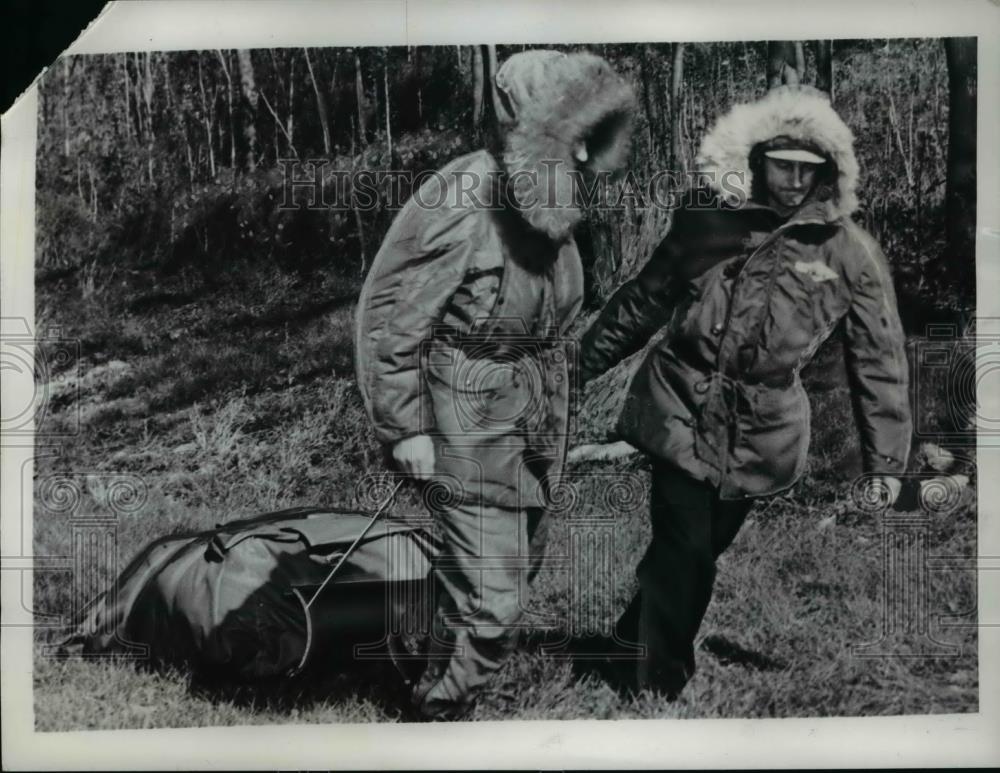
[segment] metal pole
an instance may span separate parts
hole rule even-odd
[[[346,560],[364,538],[374,525],[377,520],[386,509],[390,505],[404,480],[400,479],[390,492],[385,501],[378,508],[366,526],[345,552],[306,605],[307,611],[325,588],[336,575]]]

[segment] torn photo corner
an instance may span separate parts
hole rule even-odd
[[[988,504],[996,500],[1000,220],[1000,11],[994,2],[855,2],[804,6],[782,0],[742,3],[319,2],[154,1],[110,4],[3,116],[0,164],[0,447],[3,755],[10,769],[338,767],[705,767],[948,766],[998,764],[1000,534]]]

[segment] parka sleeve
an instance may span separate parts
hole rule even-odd
[[[670,301],[670,267],[675,259],[679,244],[669,234],[660,244],[640,272],[617,290],[582,337],[580,351],[580,380],[582,384],[602,374],[623,359],[640,350],[667,321],[672,305]]]
[[[430,335],[432,327],[440,321],[447,305],[462,283],[478,241],[474,231],[478,220],[473,209],[460,210],[445,207],[437,210],[423,210],[418,216],[426,219],[411,237],[387,246],[396,253],[390,261],[391,269],[373,279],[369,293],[369,308],[379,320],[379,330],[373,331],[374,346],[367,376],[367,391],[370,396],[370,412],[377,439],[386,444],[393,444],[401,439],[431,432],[434,426],[429,399],[421,379],[421,348]]]
[[[852,279],[852,299],[845,321],[845,356],[854,409],[861,440],[863,467],[867,473],[898,474],[905,471],[910,447],[912,429],[908,390],[908,367],[905,349],[905,337],[900,320],[888,262],[876,242],[865,232],[855,226],[857,259],[855,275]]]

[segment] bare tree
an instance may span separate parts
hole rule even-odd
[[[362,73],[362,68],[359,50],[356,48],[354,51],[355,85],[357,112],[357,132],[362,144],[367,145],[367,138],[365,129],[366,125],[366,103]]]
[[[497,54],[495,45],[473,46],[472,64],[473,128],[480,138],[494,133],[498,130],[497,117],[500,108],[499,103],[500,97],[495,87],[495,78],[498,66]]]
[[[420,126],[423,113],[422,81],[421,76],[421,47],[407,47],[407,58],[402,72],[401,85],[397,92],[397,126],[402,132],[418,130]]]
[[[196,177],[196,168],[190,134],[188,128],[188,117],[187,112],[179,102],[173,86],[170,67],[171,56],[163,56],[162,63],[164,89],[167,96],[171,111],[179,120],[185,151],[185,157],[187,162],[189,183],[193,184]]]
[[[977,38],[946,38],[944,42],[947,64],[949,89],[948,142],[946,188],[946,216],[949,251],[952,257],[964,259],[962,265],[967,276],[974,278],[976,207],[976,149],[977,87]]]
[[[392,141],[391,120],[391,107],[389,85],[388,62],[388,51],[383,69],[383,79],[385,102],[385,115],[388,153],[389,164],[391,165],[393,149]]]
[[[288,109],[287,130],[286,134],[290,145],[294,146],[295,108],[294,100],[295,96],[295,84],[296,80],[295,71],[295,66],[296,62],[294,49],[289,49],[289,77],[288,100]]]
[[[289,151],[295,159],[299,157],[294,141],[294,120],[291,114],[294,107],[294,84],[290,83],[287,88],[289,111],[290,115],[286,121],[282,120],[276,108],[267,97],[263,89],[258,88],[257,92],[274,121],[276,129],[285,137]],[[280,86],[284,87],[284,80],[281,75],[280,66],[272,48],[270,52],[276,77]],[[294,59],[292,58],[290,64],[290,76],[294,78]],[[279,155],[277,132],[275,138],[275,155]]]
[[[410,64],[412,78],[415,82],[417,103],[417,118],[418,122],[422,120],[423,112],[423,91],[422,86],[423,82],[420,77],[421,67],[421,48],[418,46],[412,48],[412,60],[408,60]]]
[[[121,55],[120,59],[123,76],[125,105],[124,106],[124,123],[126,130],[126,139],[131,139],[132,131],[131,118],[130,114],[131,108],[130,90],[131,86],[127,65],[127,53]],[[69,56],[62,61],[68,62]]]
[[[484,93],[483,98],[484,102],[483,121],[486,132],[491,136],[494,141],[499,139],[499,126],[498,117],[502,109],[500,95],[497,89],[495,80],[498,67],[498,57],[495,45],[487,45],[483,47],[484,67]]]
[[[833,67],[833,40],[817,40],[815,44],[816,70],[816,87],[827,93],[832,103],[834,96]]]
[[[215,114],[214,102],[216,94],[213,92],[211,101],[209,100],[205,86],[202,59],[200,51],[197,55],[199,93],[201,98],[201,117],[206,136],[206,143],[208,152],[210,176],[214,179],[216,175],[216,166],[214,150],[213,133]]]
[[[643,100],[647,121],[647,140],[651,150],[655,154],[658,148],[658,134],[654,134],[654,125],[660,126],[660,118],[657,113],[651,93],[651,84],[655,76],[655,68],[650,64],[656,60],[652,45],[646,45],[644,49],[644,55],[641,59],[643,94]]]
[[[484,66],[482,48],[481,46],[473,46],[472,65],[473,85],[472,98],[473,96],[472,113],[472,122],[473,130],[478,133],[482,123],[484,80]]]
[[[237,172],[235,130],[236,119],[234,105],[235,98],[234,91],[233,82],[225,55],[221,49],[217,49],[216,53],[221,65],[223,73],[227,83],[227,102],[229,118],[230,160],[230,165],[234,172]]]
[[[912,156],[912,138],[910,145],[910,152],[908,153],[903,140],[898,113],[891,87],[887,86],[885,92],[888,105],[888,117],[895,141],[895,145],[900,157],[906,177],[908,186],[912,192],[915,186],[915,179]]]
[[[256,169],[257,159],[257,137],[256,124],[259,96],[256,83],[255,73],[250,50],[241,48],[237,53],[237,59],[240,71],[241,89],[244,102],[244,118],[243,123],[244,137],[247,147],[247,168],[250,173]]]
[[[354,218],[358,236],[360,257],[360,263],[359,274],[363,277],[367,270],[368,265],[366,241],[363,220],[356,204],[353,188],[350,193],[351,208]],[[351,169],[352,175],[351,180],[355,179],[354,174],[357,170],[357,160],[355,143],[354,141],[355,133],[352,118],[351,147]]]
[[[325,98],[317,80],[309,54],[308,48],[303,48],[303,52],[309,75],[313,88],[315,96],[318,114],[321,126],[325,153],[328,157],[331,153],[331,137],[327,113],[327,108]]]
[[[803,43],[799,41],[794,42],[795,62],[795,68],[800,82],[804,80],[806,67],[805,62],[805,56]]]
[[[790,41],[769,41],[767,45],[767,71],[769,88],[774,88],[781,85],[795,85],[801,82],[804,72],[804,53],[801,43]]]
[[[673,49],[670,99],[671,121],[671,166],[677,170],[683,170],[685,166],[684,151],[684,131],[682,117],[682,90],[684,74],[684,59],[685,43],[675,43]]]
[[[73,64],[77,61],[77,57],[62,57],[62,81],[61,114],[63,146],[63,156],[68,157],[70,153],[71,145],[69,113],[69,104],[71,100],[72,92],[72,83],[71,79]]]

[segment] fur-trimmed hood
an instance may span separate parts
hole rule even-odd
[[[707,175],[709,187],[732,205],[750,199],[753,191],[753,174],[749,157],[755,146],[781,136],[804,141],[815,147],[833,163],[834,170],[830,211],[831,218],[851,215],[858,207],[856,192],[859,171],[853,148],[854,137],[850,129],[835,111],[824,93],[812,87],[799,85],[775,87],[757,102],[737,105],[721,118],[703,139],[695,163],[698,171]]]
[[[496,74],[497,98],[495,102],[503,139],[503,158],[505,167],[513,182],[512,189],[524,217],[531,225],[557,241],[566,240],[583,215],[575,203],[573,180],[569,172],[579,168],[572,151],[579,141],[587,140],[590,170],[615,172],[623,167],[629,154],[635,99],[633,91],[626,81],[601,57],[588,53],[567,54],[549,50],[531,50],[509,57]]]

